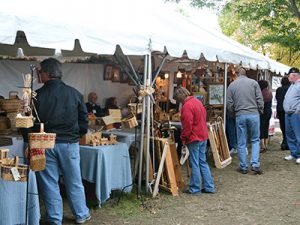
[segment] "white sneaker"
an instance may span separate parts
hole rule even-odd
[[[300,164],[300,158],[297,158],[296,161],[297,164]]]
[[[233,148],[230,150],[230,155],[233,154],[237,154],[238,153],[237,149]]]
[[[296,158],[291,155],[287,155],[289,156],[284,157],[285,160],[290,161]],[[299,158],[299,162],[300,164],[300,160]],[[298,160],[298,159],[297,158],[297,160]]]

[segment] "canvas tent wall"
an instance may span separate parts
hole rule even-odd
[[[241,63],[245,67],[255,69],[269,69],[270,65],[264,56],[255,53],[247,48],[242,47],[218,34],[203,29],[177,13],[171,12],[163,5],[159,7],[151,4],[151,1],[139,1],[135,0],[123,1],[111,0],[113,1],[92,1],[88,4],[80,5],[76,2],[64,2],[65,7],[57,7],[54,1],[49,8],[56,11],[55,18],[50,14],[40,12],[40,10],[32,10],[28,11],[22,10],[22,4],[27,5],[34,4],[33,0],[24,3],[14,0],[5,3],[0,12],[0,43],[7,44],[13,44],[17,30],[22,30],[27,34],[28,41],[31,46],[70,50],[73,48],[74,39],[79,38],[83,51],[102,54],[113,54],[115,50],[116,44],[120,45],[123,51],[127,55],[144,55],[152,51],[164,52],[165,49],[171,56],[180,57],[186,49],[188,57],[192,59],[199,59],[202,54],[209,61],[215,61],[238,64]],[[77,16],[83,14],[84,9],[92,11],[84,16]],[[70,12],[68,16],[65,16],[66,12]]]

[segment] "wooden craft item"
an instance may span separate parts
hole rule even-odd
[[[18,112],[20,108],[20,103],[22,102],[18,99],[0,99],[0,104],[2,109],[7,112],[9,113],[12,112]]]
[[[7,164],[2,164],[1,167],[1,178],[4,180],[11,181],[15,181],[13,176],[12,173],[11,169],[15,166],[18,171],[20,176],[21,177],[19,181],[23,182],[27,181],[27,169],[28,171],[27,165],[25,165],[19,164],[19,160],[18,156],[16,156],[13,163]]]
[[[5,117],[0,117],[0,130],[5,130],[10,128],[10,122],[9,118]]]
[[[89,133],[88,133],[81,137],[79,143],[81,145],[90,145],[92,140],[93,138],[94,140],[96,136],[99,141],[102,136],[102,133],[98,131],[99,132]]]
[[[109,109],[109,114],[112,118],[115,124],[116,123],[120,123],[121,121],[122,116],[121,111],[120,109]]]
[[[129,103],[128,105],[129,111],[133,114],[138,114],[142,113],[142,103]]]
[[[135,116],[132,116],[128,118],[122,120],[122,127],[127,128],[133,128],[137,126],[138,126],[138,124],[137,120]]]
[[[228,145],[222,119],[221,117],[218,117],[217,122],[208,125],[209,131],[209,139],[212,152],[215,163],[215,166],[220,169],[224,168],[231,163],[232,159],[229,152]]]
[[[181,120],[181,116],[179,112],[174,114],[173,114],[171,118],[172,121],[180,121]]]
[[[15,122],[15,127],[20,128],[28,128],[33,127],[33,117],[31,116],[21,116],[20,113],[17,117],[16,115]]]
[[[170,118],[169,114],[168,114],[165,112],[160,112],[159,115],[159,120],[162,121],[166,121],[170,120]]]
[[[109,115],[110,116],[101,117],[102,121],[105,126],[105,130],[110,130],[114,128],[113,123],[114,125],[114,119]]]
[[[0,166],[1,164],[2,163],[7,163],[9,149],[0,149]]]
[[[115,145],[113,144],[117,144],[117,136],[113,134],[112,133],[109,137],[109,140],[110,144]]]

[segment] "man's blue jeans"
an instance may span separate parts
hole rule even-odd
[[[285,114],[285,120],[286,136],[288,145],[292,156],[296,158],[300,158],[300,114]]]
[[[189,159],[191,169],[190,186],[190,192],[193,193],[201,192],[202,186],[205,191],[209,192],[213,192],[215,191],[214,182],[211,175],[210,169],[206,161],[206,149],[207,141],[199,142],[201,141],[196,141],[186,145],[187,146],[190,154]]]
[[[58,183],[60,174],[61,171],[68,199],[71,210],[76,219],[86,218],[89,214],[89,210],[86,205],[86,201],[84,189],[82,182],[80,166],[79,143],[57,143],[53,149],[46,149],[46,169],[37,173],[39,188],[42,195],[46,209],[46,220],[52,224],[61,224],[63,216],[63,204]]]
[[[247,114],[245,115],[238,115],[236,118],[237,143],[238,145],[238,153],[240,164],[240,169],[243,170],[248,170],[248,166],[247,151],[246,152],[247,144],[247,135],[249,131],[251,146],[251,166],[254,167],[260,167],[260,163],[259,159],[260,155],[260,119],[259,114]]]

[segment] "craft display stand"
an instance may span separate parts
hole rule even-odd
[[[212,151],[215,164],[216,168],[222,169],[229,165],[232,161],[229,150],[226,136],[225,131],[223,125],[223,121],[221,117],[218,117],[217,121],[213,123],[208,125],[209,131],[209,136],[210,146]]]

